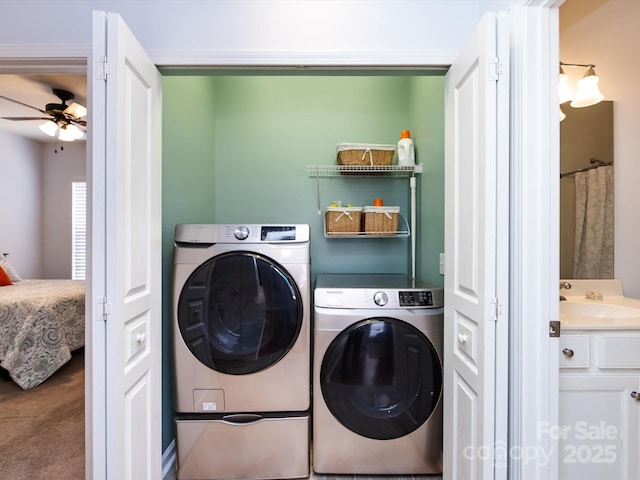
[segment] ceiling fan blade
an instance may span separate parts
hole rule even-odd
[[[51,117],[1,117],[2,119],[14,121],[22,121],[41,120],[51,120]]]
[[[38,108],[19,101],[0,95],[0,99],[1,98],[11,102],[27,107],[35,110],[41,113],[46,115],[48,113],[47,112]]]
[[[83,117],[87,115],[87,108],[82,105],[78,103],[74,102],[66,108],[63,112],[64,114],[73,118],[74,119],[78,119]]]
[[[69,119],[70,123],[81,126],[86,127],[87,123],[86,120],[76,119]]]

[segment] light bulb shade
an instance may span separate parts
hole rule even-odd
[[[561,104],[566,102],[572,99],[572,93],[569,87],[569,80],[567,75],[561,70],[559,77],[559,103]]]
[[[559,120],[560,122],[564,120],[566,118],[566,114],[563,112],[562,108],[559,108]]]
[[[39,125],[40,130],[46,134],[50,136],[55,136],[58,130],[58,127],[56,123],[52,121],[47,121]]]
[[[58,135],[59,140],[64,141],[74,141],[75,139],[73,133],[66,128],[68,127],[62,127],[60,130],[59,137]]]
[[[71,130],[72,134],[73,135],[75,140],[78,140],[83,138],[85,134],[85,133],[82,129],[77,126],[73,124],[71,124],[67,126],[67,130]]]
[[[584,77],[578,81],[576,95],[570,105],[575,108],[587,107],[598,103],[604,99],[604,95],[600,91],[598,87],[599,78],[595,73],[594,68],[590,66]]]
[[[60,128],[60,132],[58,138],[62,141],[73,141],[82,138],[84,134],[82,130],[74,125],[70,124]]]
[[[87,110],[84,106],[74,102],[64,110],[64,113],[71,116],[76,119],[83,117],[87,115]]]

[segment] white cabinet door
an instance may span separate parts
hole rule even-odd
[[[560,403],[559,408],[560,428],[550,431],[550,435],[556,435],[559,440],[559,479],[564,480],[602,479],[609,480],[637,480],[640,476],[639,466],[640,402],[632,397],[630,393],[640,391],[640,375],[592,374],[574,375],[561,373],[560,378]]]
[[[508,200],[503,197],[509,190],[508,119],[509,84],[508,79],[508,23],[503,15],[487,14],[483,18],[466,47],[451,67],[446,77],[445,198],[445,290],[444,478],[458,480],[480,478],[487,480],[506,475],[506,458],[495,459],[494,446],[506,445],[506,413],[497,418],[496,407],[506,412],[507,385],[506,361],[496,362],[497,322],[506,322],[506,318],[498,318],[499,304],[505,305],[508,294]],[[504,67],[498,75],[500,62]]]
[[[91,281],[92,323],[104,322],[92,329],[92,369],[90,425],[93,445],[88,453],[87,470],[89,477],[123,480],[156,480],[161,478],[161,170],[161,83],[159,72],[118,15],[94,11],[91,77],[92,169],[91,173],[92,263]],[[109,306],[101,313],[99,305],[104,303]]]

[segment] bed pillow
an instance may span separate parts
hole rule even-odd
[[[0,286],[5,286],[12,285],[12,283],[9,277],[5,271],[1,266],[0,268]]]
[[[11,282],[18,282],[22,280],[15,270],[9,262],[7,258],[2,254],[0,254],[0,266],[8,276]]]

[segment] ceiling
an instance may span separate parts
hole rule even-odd
[[[60,101],[52,92],[52,88],[60,88],[72,92],[76,97],[66,104],[77,102],[87,107],[87,95],[86,74],[63,73],[61,74],[27,74],[23,75],[9,74],[0,74],[0,94],[35,107],[44,110],[47,103],[59,103]],[[0,118],[0,130],[11,132],[40,142],[48,143],[59,142],[55,137],[46,136],[38,127],[43,122],[37,120],[25,121],[13,121]],[[40,115],[37,111],[27,107],[10,102],[0,98],[0,117],[10,117],[21,116],[30,117]]]

